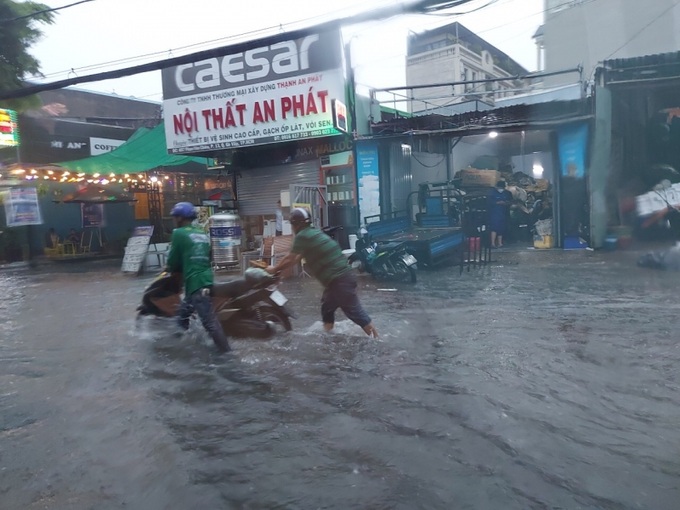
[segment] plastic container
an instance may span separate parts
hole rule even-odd
[[[240,262],[241,238],[241,230],[240,217],[236,214],[222,213],[214,215],[209,218],[209,227],[212,251],[213,263],[218,266],[225,266],[238,265]]]
[[[475,252],[480,251],[481,242],[481,238],[479,237],[471,237],[467,239],[468,245],[468,250],[471,252]]]
[[[563,248],[566,250],[581,249],[585,249],[589,246],[586,241],[578,236],[566,236],[564,239],[564,243]]]
[[[604,243],[604,248],[607,250],[612,251],[617,249],[618,238],[615,236],[607,236]]]
[[[554,247],[554,241],[553,236],[549,235],[540,236],[536,235],[538,236],[534,236],[534,248],[539,249],[549,249]]]

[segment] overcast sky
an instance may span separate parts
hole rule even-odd
[[[45,78],[38,81],[49,82],[73,76],[71,69],[79,76],[130,66],[269,35],[279,30],[289,30],[362,11],[399,2],[392,0],[347,0],[340,2],[313,0],[96,0],[58,11],[54,25],[41,27],[45,35],[30,51],[40,62]],[[346,28],[343,32],[346,41],[351,39],[357,83],[374,87],[400,86],[405,84],[406,38],[410,29],[417,32],[458,21],[509,55],[530,71],[536,70],[536,50],[532,37],[543,18],[543,0],[499,0],[473,13],[454,16],[429,15],[405,16]],[[120,79],[82,84],[80,88],[157,101],[162,101],[160,71]],[[77,0],[41,0],[49,7],[59,7],[70,4]],[[492,0],[476,0],[458,11],[466,11],[483,6]]]

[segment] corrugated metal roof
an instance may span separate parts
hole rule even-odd
[[[613,84],[618,83],[647,81],[666,80],[670,78],[680,78],[680,52],[672,52],[670,53],[655,54],[636,57],[607,60],[603,62],[602,66],[597,69],[597,77],[603,76],[605,84]]]
[[[420,116],[407,119],[397,119],[372,125],[372,134],[369,138],[399,134],[421,134],[452,131],[476,130],[482,128],[486,129],[498,126],[517,126],[533,124],[556,122],[568,122],[572,120],[591,116],[593,112],[593,106],[592,97],[587,99],[564,101],[554,101],[529,105],[516,105],[484,111],[476,111],[452,116],[434,115]]]
[[[653,54],[635,57],[614,59],[604,61],[602,67],[612,70],[617,69],[628,69],[649,66],[680,63],[680,51],[676,52],[673,52],[657,54]]]

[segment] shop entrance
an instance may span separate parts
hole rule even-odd
[[[290,186],[290,208],[301,207],[306,209],[310,212],[312,219],[312,223],[319,228],[329,226],[328,206],[327,195],[327,187],[321,185],[315,186],[292,184]]]

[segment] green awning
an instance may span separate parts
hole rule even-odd
[[[208,163],[208,158],[174,155],[167,152],[164,126],[161,124],[152,129],[141,128],[132,135],[129,140],[112,151],[107,153],[78,160],[57,163],[55,164],[70,171],[91,175],[95,174],[108,175],[112,173],[118,175],[131,174],[149,171],[166,167],[175,167],[186,165],[185,169],[174,168],[175,171],[197,172],[205,169]]]

